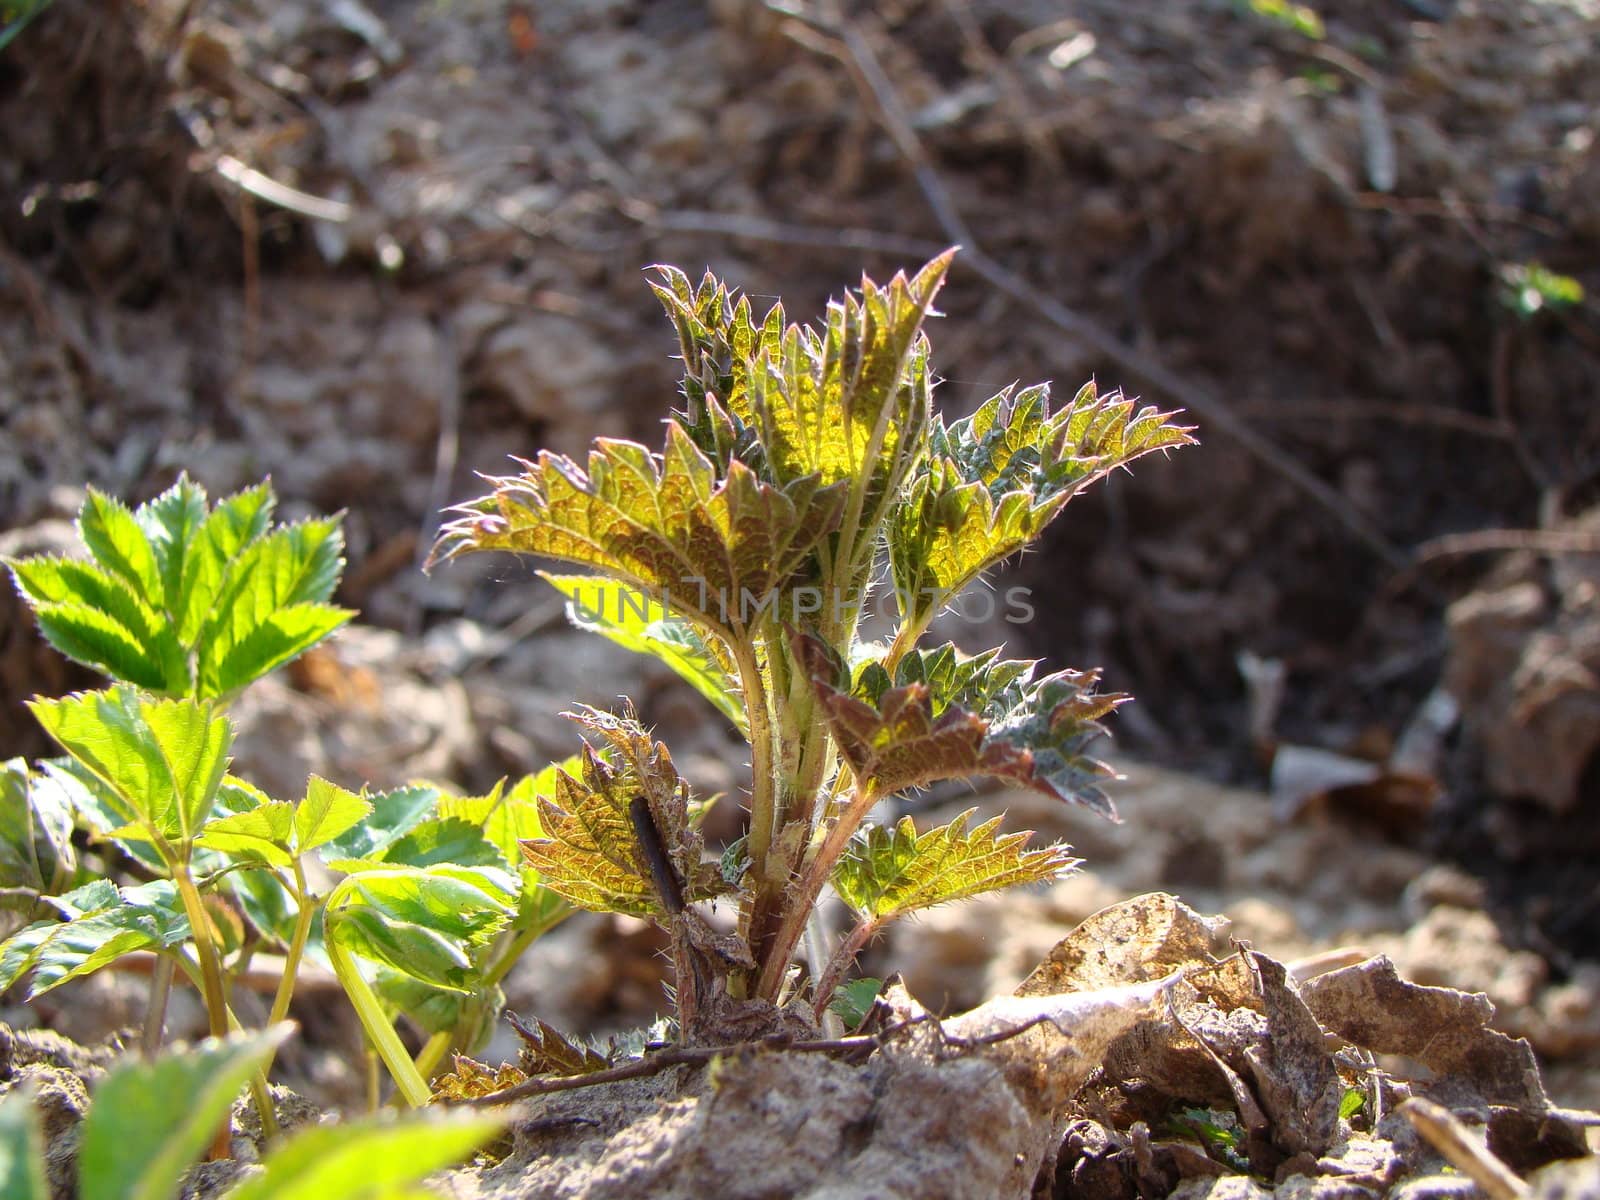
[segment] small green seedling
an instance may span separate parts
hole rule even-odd
[[[715,1040],[733,1008],[785,1005],[802,994],[820,1016],[860,950],[888,922],[920,909],[1002,887],[1056,877],[1074,864],[1064,845],[1039,846],[966,815],[939,829],[872,825],[867,817],[883,800],[942,781],[992,776],[1110,815],[1100,783],[1112,772],[1087,752],[1122,696],[1098,694],[1095,672],[1037,675],[1035,663],[920,644],[931,623],[994,565],[1029,546],[1076,493],[1142,455],[1191,443],[1190,431],[1164,413],[1088,385],[1052,412],[1046,386],[1003,390],[966,419],[948,425],[933,412],[925,321],[952,260],[946,253],[919,270],[833,303],[821,328],[790,324],[777,304],[763,316],[708,274],[697,287],[678,269],[658,267],[653,287],[677,330],[684,367],[683,408],[672,415],[659,454],[631,441],[598,439],[584,464],[549,452],[492,485],[441,530],[432,565],[472,552],[509,551],[577,564],[596,575],[549,575],[577,624],[660,659],[707,697],[749,740],[753,774],[748,832],[715,866],[706,862],[686,781],[632,714],[572,713],[593,744],[538,805],[543,834],[521,844],[545,885],[578,907],[648,916],[672,935],[681,1037]],[[854,926],[803,983],[792,963],[817,900],[830,886],[854,914]],[[875,588],[896,598],[899,625],[887,646],[862,641],[860,623]],[[738,914],[733,933],[719,932],[703,907],[729,903]]]

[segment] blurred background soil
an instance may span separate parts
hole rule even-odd
[[[710,270],[805,319],[864,270],[877,278],[963,243],[932,334],[942,410],[959,417],[1009,381],[1052,379],[1065,399],[1088,377],[1192,415],[1203,443],[1077,499],[1044,542],[994,585],[1031,588],[1034,619],[1005,625],[979,595],[943,629],[960,643],[1105,669],[1108,686],[1138,697],[1116,720],[1122,826],[1096,825],[1027,797],[934,795],[927,804],[1008,804],[1019,823],[1071,838],[1088,869],[1053,890],[937,912],[872,953],[932,1003],[959,1007],[1016,981],[1066,928],[1105,902],[1157,887],[1235,917],[1237,933],[1285,956],[1349,942],[1392,953],[1412,978],[1490,992],[1505,1028],[1534,1040],[1565,1103],[1600,1105],[1600,221],[1600,6],[1593,0],[1365,0],[1326,6],[1320,30],[1268,4],[901,0],[831,14],[730,0],[261,0],[55,0],[0,55],[0,553],[67,547],[85,483],[143,501],[186,470],[219,494],[271,475],[288,514],[346,509],[350,561],[341,597],[364,622],[246,699],[240,769],[275,795],[299,796],[308,770],[384,787],[421,774],[479,788],[574,750],[563,708],[633,695],[701,792],[738,795],[742,751],[718,717],[655,665],[566,629],[560,603],[523,562],[471,558],[426,577],[418,570],[442,508],[541,447],[577,454],[596,434],[653,440],[675,392],[674,341],[640,275],[654,261]],[[632,922],[594,917],[564,926],[512,981],[513,1006],[589,1030],[635,1024],[661,1005],[659,943]],[[0,596],[0,756],[49,752],[20,701],[90,683],[38,642],[19,603]],[[94,982],[33,1014],[89,1039],[116,1020],[115,981]],[[1574,304],[1539,286],[1539,267],[1588,289]],[[337,1093],[340,1065],[304,1068]]]

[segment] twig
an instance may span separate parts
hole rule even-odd
[[[865,85],[893,142],[909,165],[926,202],[945,237],[964,248],[963,261],[993,287],[1015,299],[1064,332],[1093,348],[1122,368],[1147,380],[1314,500],[1388,566],[1399,571],[1407,566],[1410,558],[1333,488],[1243,421],[1215,394],[1120,340],[1094,322],[1048,296],[986,254],[966,224],[914,130],[902,102],[864,36],[846,21],[829,24],[813,14],[798,14],[785,7],[780,11],[835,39],[843,49],[837,56]]]
[[[1462,1123],[1446,1108],[1425,1098],[1413,1097],[1400,1105],[1397,1111],[1406,1116],[1421,1136],[1453,1166],[1473,1179],[1491,1200],[1520,1200],[1530,1194],[1528,1186],[1497,1157],[1471,1137]]]
[[[352,206],[346,202],[327,199],[309,194],[273,179],[231,155],[221,154],[214,165],[217,173],[242,190],[265,202],[309,218],[339,223],[347,222],[352,216]]]
[[[832,1039],[795,1040],[783,1035],[717,1047],[668,1046],[632,1062],[583,1075],[531,1079],[499,1092],[461,1102],[472,1107],[498,1106],[533,1097],[656,1075],[679,1066],[699,1066],[720,1058],[770,1051],[834,1055],[853,1062],[862,1061],[887,1044],[894,1036],[919,1025],[939,1025],[938,1017],[924,1016],[901,1022],[875,1034],[850,1036]],[[944,1035],[945,1044],[964,1051],[1000,1044],[1050,1022],[1049,1017],[1041,1017],[979,1037],[965,1038]]]
[[[1422,544],[1416,551],[1416,559],[1419,565],[1442,558],[1489,552],[1528,551],[1546,555],[1585,554],[1600,554],[1600,533],[1580,531],[1488,529],[1441,536]]]
[[[993,77],[1003,99],[1029,148],[1037,160],[1053,174],[1059,176],[1064,166],[1061,154],[1055,142],[1033,116],[1033,108],[1009,63],[1002,59],[988,43],[968,0],[943,0],[943,6],[957,26],[975,66]]]

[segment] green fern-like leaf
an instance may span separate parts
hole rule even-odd
[[[999,834],[1000,817],[966,829],[974,810],[968,810],[950,823],[919,834],[909,816],[892,826],[873,826],[857,836],[836,867],[831,882],[839,895],[861,918],[882,923],[917,910],[1016,885],[1056,879],[1078,865],[1067,846],[1057,843],[1034,849],[1027,848],[1031,832]]]
[[[985,571],[1033,541],[1073,495],[1104,476],[1146,454],[1193,443],[1192,429],[1173,422],[1175,414],[1150,407],[1138,409],[1118,391],[1100,395],[1093,381],[1082,388],[1070,404],[1051,414],[1048,385],[1003,391],[948,429],[936,417],[930,436],[930,457],[889,515],[889,549],[894,580],[909,622],[917,628]]]
[[[154,500],[134,510],[91,488],[77,524],[92,563],[47,556],[7,561],[22,597],[33,607],[41,632],[62,653],[114,678],[170,697],[229,698],[258,677],[299,655],[350,619],[353,613],[327,604],[344,565],[338,517],[270,529],[274,498],[266,482],[209,506],[205,490],[185,476]]]
[[[1064,671],[1034,680],[1034,663],[998,659],[994,652],[964,660],[953,647],[907,654],[897,667],[892,684],[881,662],[867,662],[857,671],[854,686],[843,674],[840,664],[817,639],[805,634],[796,643],[840,751],[858,781],[885,795],[939,781],[985,776],[1009,780],[1114,818],[1114,809],[1099,784],[1116,773],[1086,752],[1105,732],[1098,721],[1126,700],[1126,696],[1097,693],[1098,672]]]

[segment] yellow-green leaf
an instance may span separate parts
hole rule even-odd
[[[735,667],[725,645],[716,636],[703,634],[686,620],[675,618],[668,609],[644,593],[620,583],[594,575],[558,575],[540,572],[543,578],[568,598],[567,617],[576,627],[599,634],[631,651],[650,655],[664,663],[722,712],[742,732],[747,729],[747,719],[734,677]]]
[[[319,776],[313,775],[309,778],[305,797],[295,808],[293,818],[294,845],[297,853],[304,853],[332,841],[364,820],[374,809],[370,801]]]
[[[1028,850],[1031,832],[1000,834],[998,816],[968,831],[967,824],[975,810],[969,810],[948,824],[919,834],[909,816],[894,825],[871,826],[855,838],[834,870],[832,884],[843,901],[864,918],[884,922],[910,912],[1020,884],[1056,879],[1078,865],[1066,845],[1058,843]]]

